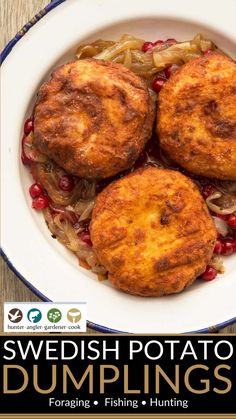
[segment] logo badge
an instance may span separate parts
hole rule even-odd
[[[67,319],[72,323],[78,323],[80,321],[81,317],[81,312],[80,310],[76,308],[71,308],[73,309],[68,310],[67,315]]]
[[[34,309],[29,310],[27,314],[27,316],[28,320],[32,323],[38,323],[42,318],[42,314],[40,310],[36,308],[32,308]]]
[[[4,303],[4,332],[16,333],[21,332],[31,333],[60,332],[63,330],[63,333],[77,333],[86,332],[87,307],[85,302],[75,302],[72,301],[68,303],[58,302],[16,302]]]
[[[11,309],[8,313],[8,318],[12,323],[16,323],[20,322],[23,317],[23,314],[21,310],[16,308]]]
[[[61,320],[62,316],[62,314],[60,310],[55,308],[53,308],[48,311],[47,316],[48,320],[52,323],[57,323]]]

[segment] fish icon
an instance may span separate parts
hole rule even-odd
[[[32,308],[32,309],[28,311],[27,316],[28,320],[32,323],[37,323],[41,320],[42,316],[42,314],[40,310],[36,308]]]

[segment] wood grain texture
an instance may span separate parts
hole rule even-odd
[[[29,20],[40,10],[48,4],[48,0],[0,0],[1,20],[1,30],[0,47],[1,51],[3,48],[9,41],[23,26]],[[0,298],[0,331],[4,330],[2,322],[3,318],[3,302],[12,301],[40,301],[40,299],[27,288],[8,267],[6,263],[1,258],[0,263],[0,291],[1,289]]]
[[[6,44],[22,27],[29,20],[40,10],[48,4],[48,0],[0,0],[1,20],[1,30],[0,47],[1,51]],[[3,301],[40,301],[16,276],[7,266],[3,260],[0,260],[0,331],[3,331],[2,318]],[[221,333],[236,333],[236,322],[235,324],[226,328],[221,330]],[[92,330],[88,329],[87,333],[94,333]]]

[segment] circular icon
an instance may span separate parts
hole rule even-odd
[[[8,318],[12,323],[16,323],[20,322],[23,317],[23,314],[21,310],[16,308],[11,309],[8,313]]]
[[[27,317],[30,322],[34,323],[38,323],[42,318],[42,314],[40,310],[36,308],[32,308],[34,309],[29,310],[27,314]]]
[[[77,309],[77,308],[74,308],[70,309],[67,313],[67,318],[71,323],[75,323],[79,322],[79,321],[81,318],[81,314],[80,310]]]
[[[47,316],[48,320],[53,323],[56,323],[60,321],[62,317],[62,314],[60,310],[55,308],[48,310]]]

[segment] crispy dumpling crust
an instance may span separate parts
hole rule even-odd
[[[39,92],[34,114],[35,143],[41,152],[45,154],[68,172],[83,178],[107,178],[127,169],[133,165],[151,134],[154,118],[154,105],[145,82],[122,65],[94,59],[84,59],[75,61],[61,66],[54,71],[50,80],[43,84]]]
[[[128,293],[143,296],[159,296],[167,294],[178,293],[188,286],[204,271],[212,256],[216,238],[216,232],[214,224],[203,199],[197,187],[190,179],[178,172],[159,168],[149,167],[134,172],[112,183],[99,194],[96,200],[90,227],[91,238],[94,250],[100,262],[108,270],[108,277],[115,287]]]
[[[160,140],[160,145],[174,161],[190,172],[199,175],[226,180],[236,179],[236,64],[231,58],[217,53],[195,59],[182,66],[177,72],[173,74],[163,87],[159,95],[159,101],[157,119],[157,130]]]

